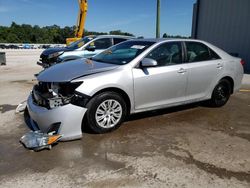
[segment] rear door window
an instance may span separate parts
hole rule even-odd
[[[220,59],[220,58],[214,51],[210,49],[205,45],[201,43],[197,42],[185,42],[186,46],[187,56],[187,62],[195,62],[206,61]]]

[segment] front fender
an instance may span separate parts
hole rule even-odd
[[[76,91],[92,97],[97,93],[102,90],[104,90],[110,88],[116,88],[121,90],[125,92],[128,96],[131,102],[131,109],[133,109],[134,105],[133,81],[133,79],[131,69],[120,68],[109,71],[95,74],[87,76],[74,80],[75,81],[83,81],[82,85],[76,89]]]

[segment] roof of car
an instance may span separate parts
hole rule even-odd
[[[123,38],[134,39],[136,38],[132,36],[120,35],[94,35],[96,38],[110,37]],[[93,35],[91,36],[93,37]]]
[[[99,38],[111,37],[122,38],[129,39],[139,41],[152,42],[157,43],[167,41],[182,41],[199,42],[203,42],[205,41],[189,38],[138,38],[130,36],[120,35],[90,35],[86,37]]]
[[[180,38],[147,38],[143,39],[134,39],[140,41],[157,42],[156,43],[164,41],[192,41],[201,42],[201,40],[194,39],[190,39],[186,38],[188,39]]]

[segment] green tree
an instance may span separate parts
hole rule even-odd
[[[178,35],[169,35],[166,33],[164,33],[163,36],[163,38],[191,38],[189,37]]]
[[[132,34],[127,32],[123,32],[120,30],[113,30],[115,31],[110,31],[109,34],[112,35],[122,35],[131,36],[135,36]]]
[[[167,38],[168,37],[167,33],[164,33],[163,36],[163,38]]]
[[[69,27],[67,26],[63,28],[59,27],[61,26],[56,25],[41,27],[37,25],[32,26],[28,24],[24,24],[20,25],[14,22],[9,26],[11,27],[0,26],[0,42],[3,43],[57,43],[65,43],[67,37],[68,38],[74,37],[75,33],[75,26],[73,27]],[[85,30],[84,34],[85,36],[92,35],[105,35],[109,33],[104,32],[100,32],[92,31]],[[109,34],[118,35],[120,35],[135,36],[132,34],[127,32],[123,32],[120,30],[113,30],[115,31],[110,31]]]
[[[6,41],[10,43],[14,43],[19,42],[19,40],[18,36],[13,33],[12,33],[8,34],[8,35],[6,39]]]

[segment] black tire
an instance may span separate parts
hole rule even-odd
[[[103,92],[93,97],[88,103],[86,107],[87,107],[86,117],[85,119],[87,122],[87,126],[95,133],[105,133],[110,132],[118,128],[124,120],[127,114],[127,109],[126,104],[123,98],[118,94],[114,92]],[[113,101],[113,104],[116,104],[115,101],[120,104],[118,106],[116,109],[118,109],[118,107],[121,107],[121,113],[119,113],[120,118],[119,119],[117,118],[115,123],[110,127],[107,125],[106,127],[105,125],[101,126],[101,122],[98,123],[96,116],[98,115],[97,110],[101,108],[102,110],[101,104],[108,104],[107,101]],[[106,115],[102,115],[105,116],[107,120],[108,118],[110,123],[111,120],[110,115],[114,119],[115,116],[112,116],[111,112],[108,112],[105,110]],[[113,110],[113,113],[115,113],[115,110]],[[109,113],[109,115],[106,114]],[[103,121],[105,121],[104,118]]]
[[[209,102],[209,105],[213,107],[221,107],[225,105],[229,99],[232,91],[232,89],[231,85],[229,81],[225,79],[222,79],[216,86],[213,91],[212,96]]]

